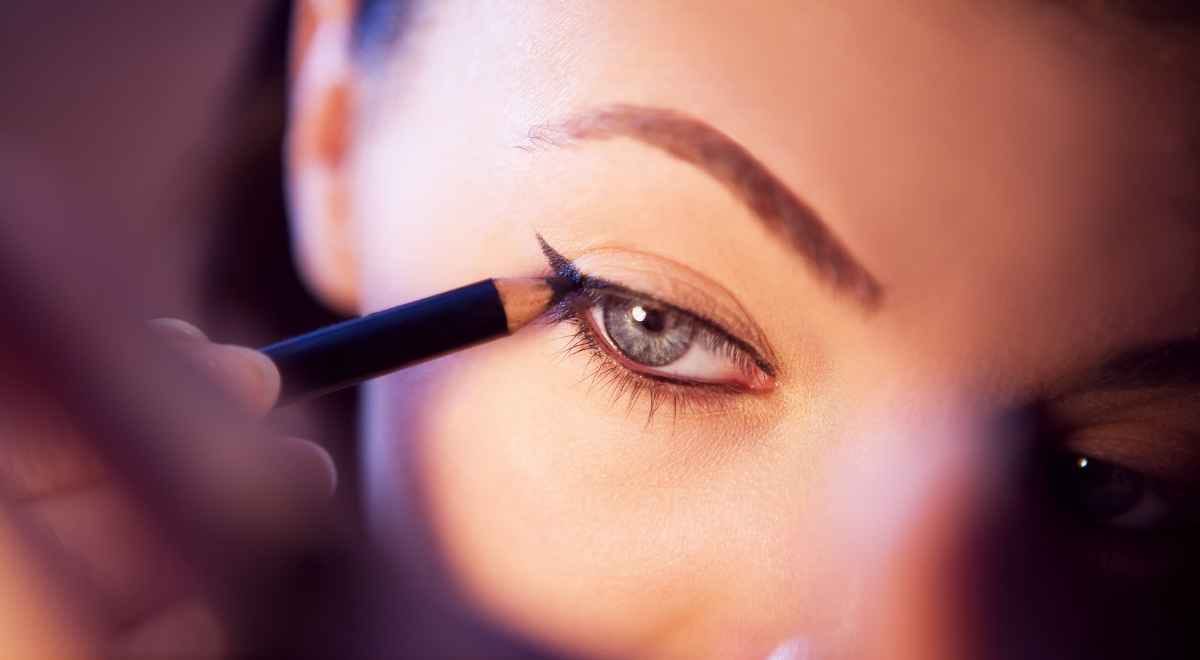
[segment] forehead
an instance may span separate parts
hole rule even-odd
[[[564,12],[535,3],[521,12],[489,12],[449,3],[430,10],[411,36],[425,73],[398,67],[405,104],[425,100],[446,125],[475,127],[469,145],[519,140],[529,127],[598,103],[626,102],[683,109],[732,134],[807,199],[886,285],[891,308],[910,315],[900,325],[928,329],[930,314],[976,331],[963,345],[994,346],[1005,337],[1030,337],[1022,349],[1048,354],[1090,332],[1095,346],[1182,331],[1195,317],[1197,182],[1195,81],[1189,49],[1138,22],[1104,18],[1079,3],[1035,2],[977,3],[945,0],[893,3],[848,0],[836,3],[759,2],[751,12],[736,3],[714,3],[703,12],[689,11],[687,3],[610,3]],[[476,108],[502,100],[504,116],[481,118]],[[678,233],[687,219],[663,215],[663,231]],[[1031,332],[1031,317],[1070,332]],[[445,81],[469,70],[471,85],[450,85]],[[614,164],[610,178],[618,180],[633,162]],[[1185,310],[1175,321],[1164,320],[1163,309]],[[568,181],[547,195],[570,193]],[[628,226],[631,238],[651,230]]]

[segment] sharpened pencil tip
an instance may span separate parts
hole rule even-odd
[[[551,308],[576,289],[573,283],[564,278],[553,276],[546,278],[510,278],[493,280],[506,315],[509,333],[513,332],[541,317]]]

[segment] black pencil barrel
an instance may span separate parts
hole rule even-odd
[[[424,299],[330,326],[268,346],[262,350],[279,368],[282,378],[281,405],[300,399],[317,396],[350,386],[372,377],[508,333],[506,314],[493,280],[485,280]]]

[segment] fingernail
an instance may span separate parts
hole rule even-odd
[[[323,498],[330,498],[336,493],[339,477],[337,467],[330,454],[325,448],[314,442],[298,438],[291,437],[287,440],[302,448],[301,451],[306,452],[312,460],[312,476],[315,484],[320,484],[320,491]]]
[[[246,377],[246,382],[250,385],[247,393],[255,408],[262,406],[269,407],[278,394],[280,383],[280,376],[274,363],[264,354],[256,350],[245,347],[228,345],[222,345],[217,348],[236,360],[237,366]]]
[[[248,367],[254,371],[259,385],[267,389],[272,389],[278,386],[279,375],[277,367],[267,356],[260,352],[251,349],[250,353],[253,357],[248,360]]]
[[[158,333],[166,337],[176,339],[196,339],[203,340],[207,339],[206,335],[197,327],[180,319],[170,318],[157,318],[147,322],[147,326],[154,332]]]

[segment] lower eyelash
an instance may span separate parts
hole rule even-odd
[[[583,294],[579,297],[564,301],[549,320],[569,323],[572,328],[562,355],[586,355],[588,359],[586,380],[609,391],[611,405],[617,405],[625,398],[627,415],[631,415],[638,402],[645,398],[648,403],[646,426],[650,425],[657,413],[666,409],[671,410],[673,423],[682,414],[719,412],[724,409],[729,397],[741,391],[726,385],[703,383],[683,383],[666,378],[633,371],[619,363],[611,354],[584,315],[593,304],[597,304],[590,295]]]

